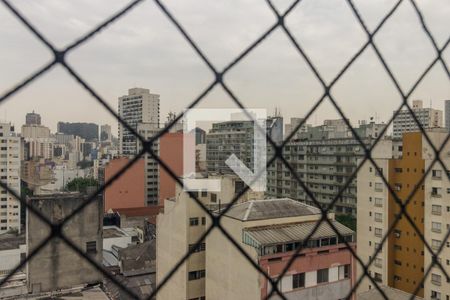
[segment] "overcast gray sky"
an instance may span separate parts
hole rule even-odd
[[[67,59],[70,65],[111,105],[117,110],[117,97],[126,93],[128,88],[136,86],[148,88],[153,92],[161,95],[161,117],[163,121],[169,111],[179,112],[199,94],[213,79],[212,74],[153,1],[145,1],[119,20],[70,54]],[[302,117],[322,93],[321,87],[308,67],[281,30],[277,30],[225,76],[225,81],[246,106],[254,108],[267,108],[270,114],[278,107],[285,118]],[[221,1],[172,0],[163,1],[216,67],[222,68],[267,29],[276,19],[264,0]],[[303,0],[287,19],[287,25],[327,81],[331,80],[347,61],[365,42],[366,36],[344,0]],[[57,121],[83,121],[116,125],[115,120],[60,67],[56,67],[4,103],[0,104],[0,119],[10,121],[18,127],[24,122],[25,113],[34,110],[42,115],[44,124],[55,130]],[[374,116],[380,121],[387,120],[400,102],[399,95],[371,49],[367,49],[331,92],[352,122]],[[129,2],[114,0],[82,0],[74,1],[52,0],[30,1],[18,0],[12,2],[55,46],[63,48]],[[409,1],[405,1],[375,39],[380,49],[404,89],[408,89],[436,54],[421,27]],[[0,5],[0,90],[1,94],[51,59],[51,54],[4,6]],[[441,65],[436,65],[414,94],[412,99],[423,99],[425,105],[443,109],[443,100],[450,99],[450,82]],[[423,0],[417,1],[438,44],[442,45],[450,35],[450,0]],[[390,0],[354,0],[371,30],[395,2]],[[201,107],[234,107],[227,95],[217,87],[206,98]],[[318,124],[324,119],[339,117],[328,101],[311,118],[309,123]],[[290,1],[275,1],[280,9],[286,8]],[[450,47],[443,54],[450,65]]]

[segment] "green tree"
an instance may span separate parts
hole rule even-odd
[[[354,231],[356,231],[356,218],[351,215],[336,215],[336,220],[349,228]]]
[[[86,192],[87,188],[93,186],[93,187],[97,187],[98,185],[98,181],[92,177],[77,177],[68,182],[66,186],[66,190],[71,191],[76,191],[84,193]]]

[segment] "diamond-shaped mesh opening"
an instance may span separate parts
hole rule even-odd
[[[381,295],[384,299],[388,299],[376,274],[371,271],[371,266],[377,263],[377,255],[381,253],[383,246],[391,236],[397,234],[396,225],[401,222],[410,226],[412,234],[420,239],[424,246],[424,251],[430,253],[431,260],[428,265],[424,265],[423,275],[412,297],[420,292],[425,281],[437,279],[429,274],[438,269],[443,278],[449,278],[439,257],[449,239],[450,231],[446,232],[445,237],[440,244],[426,241],[418,222],[407,208],[415,198],[427,176],[433,176],[434,168],[441,168],[449,181],[450,179],[448,168],[443,161],[449,136],[439,145],[435,145],[421,124],[408,102],[411,95],[435,65],[440,65],[449,80],[450,75],[448,66],[442,56],[450,41],[450,36],[442,43],[437,43],[426,23],[426,20],[415,0],[396,1],[377,23],[373,30],[368,28],[356,5],[350,0],[345,2],[366,36],[366,40],[344,65],[331,81],[326,81],[302,44],[290,30],[286,20],[294,9],[301,9],[300,0],[294,1],[281,12],[271,1],[267,0],[268,9],[274,14],[276,21],[248,46],[222,70],[218,70],[178,20],[160,0],[154,0],[155,4],[176,28],[199,57],[215,76],[215,80],[209,85],[186,108],[194,108],[215,87],[222,89],[239,108],[246,108],[225,80],[225,75],[277,29],[285,33],[292,46],[310,69],[323,89],[323,93],[281,145],[277,145],[267,134],[268,143],[271,149],[267,164],[269,169],[274,166],[286,169],[310,202],[319,208],[321,217],[298,248],[277,278],[272,278],[253,259],[222,225],[222,217],[249,189],[248,185],[216,214],[208,210],[195,193],[188,192],[190,198],[202,208],[209,218],[210,225],[198,240],[156,287],[148,298],[154,298],[180,266],[187,261],[196,248],[214,231],[220,232],[233,246],[268,282],[270,291],[265,298],[286,298],[280,290],[280,281],[305,247],[319,227],[325,225],[330,227],[343,242],[346,248],[355,259],[361,274],[347,295],[348,299],[352,298],[363,281],[367,280]],[[143,155],[149,155],[182,187],[183,183],[153,149],[152,144],[170,129],[183,115],[182,113],[158,133],[146,140],[120,118],[101,96],[65,61],[65,56],[90,39],[95,38],[96,34],[137,6],[142,0],[131,1],[128,5],[67,47],[62,50],[58,49],[7,0],[2,0],[3,5],[16,17],[54,54],[54,60],[30,75],[0,96],[0,102],[7,99],[58,64],[62,66],[75,80],[82,87],[126,128],[135,135],[142,145],[142,151],[120,171],[94,193],[88,197],[65,218],[54,223],[50,220],[13,190],[0,181],[0,186],[8,191],[39,220],[49,226],[51,236],[45,237],[13,271],[0,281],[0,287],[18,270],[22,268],[54,238],[58,238],[132,298],[138,299],[136,295],[115,278],[96,261],[89,256],[64,234],[64,227],[87,206],[95,203],[98,194],[115,181]],[[291,162],[286,159],[286,152],[296,133],[323,102],[330,103],[345,122],[362,154],[355,168],[349,171],[345,180],[338,191],[327,205],[320,203]],[[361,139],[356,130],[350,123],[337,98],[332,94],[331,90],[352,65],[369,47],[373,50],[380,64],[399,94],[400,106],[377,137],[368,142]],[[358,172],[370,169],[378,170],[380,181],[386,190],[389,197],[397,206],[397,211],[386,232],[380,233],[380,241],[367,261],[358,256],[353,245],[344,238],[333,222],[327,217],[338,201],[355,181]],[[409,5],[417,15],[417,20],[435,51],[434,57],[408,90],[403,90],[396,76],[385,59],[374,38],[384,25],[395,13],[401,5]],[[413,187],[404,194],[398,193],[397,186],[390,181],[372,155],[379,145],[382,137],[401,109],[406,109],[413,117],[433,158]]]

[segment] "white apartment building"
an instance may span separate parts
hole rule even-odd
[[[144,154],[145,166],[145,196],[147,205],[159,205],[159,165],[155,159],[149,154]],[[155,128],[153,123],[138,123],[137,128],[137,132],[146,140],[150,139],[160,131],[156,126]],[[152,150],[159,156],[159,140],[153,144]],[[141,150],[141,144],[139,139],[137,139],[137,149]]]
[[[443,127],[443,111],[431,108],[424,108],[422,100],[414,100],[412,103],[412,109],[417,119],[420,123],[423,128],[425,129]],[[402,109],[396,117],[393,122],[393,138],[401,138],[404,132],[410,132],[419,131],[419,127],[415,121],[413,117],[407,109]]]
[[[156,94],[151,94],[149,89],[139,88],[133,88],[128,90],[128,95],[125,95],[119,98],[119,115],[121,119],[125,121],[128,125],[134,129],[137,129],[138,123],[151,123],[155,128],[159,127],[159,101],[160,96]],[[137,151],[136,137],[119,122],[119,130],[118,134],[119,138],[119,153],[122,155],[135,155]]]
[[[16,136],[13,125],[12,127],[10,123],[0,123],[0,180],[20,196],[20,144],[20,137]],[[4,233],[12,229],[20,232],[21,227],[20,216],[20,202],[6,190],[0,187],[0,234]]]
[[[177,186],[176,198],[164,200],[164,214],[158,215],[157,222],[156,257],[157,255],[156,283],[160,283],[175,265],[195,244],[206,230],[207,215],[202,209],[181,187]],[[167,284],[157,293],[157,300],[174,299],[205,299],[205,240],[201,244],[171,278]],[[221,193],[198,192],[197,195],[202,203],[212,211],[216,210],[230,202],[233,198],[244,186],[243,182],[235,175],[224,175],[216,178],[221,178]],[[259,199],[263,196],[261,192],[249,191],[238,200],[245,201],[255,199]]]
[[[409,198],[423,175],[430,166],[434,159],[434,153],[423,134],[419,132],[411,132],[403,135],[403,152],[401,158],[383,159],[374,159],[381,170],[377,170],[369,163],[365,163],[358,174],[357,237],[357,252],[365,264],[374,255],[388,229],[398,217],[400,210],[398,206],[379,175],[384,175],[400,200],[405,201]],[[390,235],[383,245],[382,250],[375,258],[369,270],[374,279],[381,284],[412,294],[420,283],[432,260],[432,255],[425,247],[420,237],[403,215],[398,221]],[[450,227],[450,205],[448,201],[450,197],[450,184],[447,177],[448,170],[442,169],[441,165],[435,164],[421,185],[413,195],[407,207],[408,213],[422,235],[434,251],[444,244],[443,250],[438,257],[446,272],[450,272],[450,250],[448,241],[445,241],[445,236]],[[450,286],[444,274],[438,267],[433,267],[418,295],[426,299],[450,299]],[[445,139],[448,133],[445,129],[429,129],[427,133],[434,145],[439,148]],[[450,163],[450,146],[446,146],[440,156],[446,166]],[[365,292],[374,288],[373,284],[365,278],[357,292]],[[358,267],[358,275],[362,275],[362,270]]]

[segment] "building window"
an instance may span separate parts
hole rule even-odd
[[[432,222],[432,231],[437,233],[441,233],[441,223],[436,222]]]
[[[442,213],[442,207],[439,205],[432,205],[432,214],[435,215],[441,215]]]
[[[380,207],[384,206],[383,205],[383,199],[381,198],[375,198],[375,206]]]
[[[376,222],[382,222],[382,214],[380,213],[375,213],[374,218]]]
[[[432,273],[431,278],[431,282],[436,285],[439,285],[440,287],[441,283],[441,275],[435,274]]]
[[[382,275],[380,273],[376,273],[375,271],[374,275],[373,280],[374,278],[374,281],[378,282],[382,282]]]
[[[324,283],[328,282],[328,269],[319,269],[321,270],[317,270],[317,283]]]
[[[202,225],[205,225],[206,223],[206,217],[202,217],[201,221],[202,219]]]
[[[97,253],[96,242],[97,241],[89,241],[91,242],[86,242],[86,253],[90,254],[95,253]]]
[[[382,235],[382,229],[380,228],[375,228],[375,229],[374,233],[376,237],[381,237]]]
[[[189,281],[196,280],[200,279],[205,277],[205,270],[199,270],[197,271],[192,271],[188,273],[188,279]]]
[[[432,290],[431,293],[431,299],[434,300],[441,300],[441,294],[442,293],[438,292]]]
[[[207,197],[208,194],[207,191],[201,191],[201,196],[203,197]]]
[[[380,258],[375,258],[374,265],[375,266],[381,268],[382,266],[382,259]]]
[[[292,285],[294,289],[298,288],[302,288],[305,287],[305,273],[297,273],[299,274],[294,274],[292,277]]]
[[[441,179],[442,177],[442,171],[440,170],[432,170],[432,177],[435,179]]]
[[[211,193],[211,202],[216,203],[217,201],[217,194],[213,193]]]
[[[200,243],[202,244],[199,244],[197,248],[194,249],[192,253],[198,252],[205,251],[206,246],[205,243]],[[190,244],[189,247],[189,251],[194,248],[195,244]]]
[[[433,187],[432,186],[431,196],[435,197],[439,197],[437,198],[441,197],[441,188]]]
[[[431,249],[432,248],[434,250],[438,250],[441,246],[441,241],[439,240],[432,239]]]
[[[383,183],[375,183],[375,191],[381,192],[382,190],[383,192]]]
[[[190,218],[189,221],[190,226],[198,226],[199,224],[199,218],[195,217],[196,218]]]

